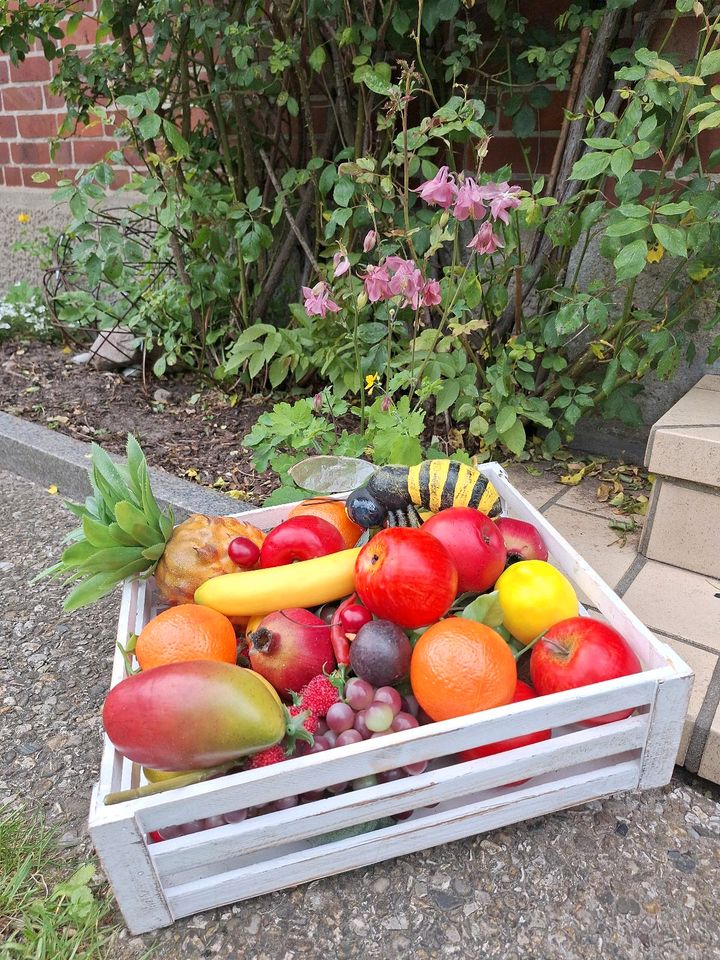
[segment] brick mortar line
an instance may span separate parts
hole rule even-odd
[[[711,676],[705,697],[697,715],[687,748],[683,765],[692,773],[697,773],[701,764],[715,715],[720,703],[720,660],[718,660]]]

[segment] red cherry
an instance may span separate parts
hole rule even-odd
[[[237,565],[244,568],[249,569],[255,566],[260,556],[260,550],[256,544],[250,539],[243,537],[238,537],[229,542],[228,549],[228,554],[231,561]]]
[[[345,634],[357,634],[361,627],[373,619],[372,615],[367,608],[359,604],[351,604],[342,611],[339,617],[342,628]]]

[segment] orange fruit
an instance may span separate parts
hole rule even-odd
[[[342,535],[346,548],[353,548],[365,529],[352,521],[347,514],[344,501],[321,497],[303,501],[290,512],[289,517],[294,517],[308,515],[319,517],[333,525]]]
[[[413,693],[423,710],[435,721],[449,719],[510,703],[515,691],[517,679],[516,663],[508,645],[496,631],[486,625],[458,617],[451,617],[434,624],[422,634],[413,650],[410,669],[410,679]]]
[[[227,617],[211,608],[192,604],[181,604],[163,611],[147,623],[137,638],[135,655],[142,671],[170,663],[197,660],[214,660],[235,664],[237,646],[234,628]]]

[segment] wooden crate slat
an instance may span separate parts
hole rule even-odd
[[[203,910],[340,873],[439,845],[578,804],[613,792],[630,789],[638,782],[639,765],[634,760],[594,774],[581,773],[553,783],[515,792],[507,798],[492,798],[450,811],[441,811],[418,820],[408,820],[377,831],[231,872],[227,874],[194,881],[166,891],[167,900],[176,916],[185,916]]]
[[[642,747],[647,734],[647,716],[639,716],[611,725],[600,731],[586,729],[502,755],[448,766],[413,777],[346,794],[206,831],[151,845],[150,854],[164,883],[173,885],[213,873],[225,872],[232,857],[252,855],[287,842],[290,836],[294,842],[405,811],[415,805],[419,808],[502,786],[512,782],[570,768],[585,762],[603,759]]]
[[[554,729],[591,717],[652,702],[657,680],[651,672],[589,687],[494,709],[482,713],[424,726],[321,753],[294,758],[274,766],[243,772],[151,797],[125,802],[123,814],[136,814],[147,831],[248,806],[259,806],[286,796],[321,788],[402,765],[454,754],[461,750],[546,728]],[[110,819],[117,807],[106,807]]]

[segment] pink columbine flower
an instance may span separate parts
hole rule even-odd
[[[346,254],[340,251],[339,251],[333,255],[333,261],[334,269],[333,278],[337,278],[348,272],[350,268],[350,262]]]
[[[494,233],[492,225],[490,221],[486,221],[479,230],[467,246],[480,254],[492,254],[499,248],[505,247],[499,236]]]
[[[499,219],[507,225],[509,221],[508,211],[519,207],[520,201],[516,195],[522,190],[518,185],[510,186],[508,182],[488,183],[480,187],[479,190],[482,200],[490,202],[490,214],[494,220]]]
[[[437,205],[444,208],[451,206],[458,192],[453,175],[449,173],[449,166],[442,166],[434,178],[423,183],[412,192],[418,192],[421,198],[431,206]]]
[[[364,278],[364,287],[370,302],[375,302],[388,299],[392,295],[389,286],[389,282],[390,278],[385,263],[377,266],[369,266]]]
[[[366,253],[370,252],[377,244],[379,237],[377,231],[372,229],[367,232],[363,242],[363,251]]]
[[[302,291],[304,298],[304,307],[307,315],[310,316],[318,315],[324,318],[328,311],[336,313],[340,311],[340,307],[334,301],[330,299],[330,290],[328,285],[325,281],[321,281],[312,288],[306,287],[302,287]]]
[[[408,260],[395,256],[389,256],[385,262],[388,268],[394,272],[390,280],[389,287],[392,296],[400,296],[404,298],[403,306],[411,306],[416,311],[420,305],[424,282],[423,275],[412,260]]]
[[[439,282],[436,280],[429,280],[424,285],[422,291],[422,301],[424,305],[428,307],[438,305],[441,303],[441,290]]]
[[[461,222],[470,218],[474,220],[481,220],[484,216],[486,211],[483,202],[483,196],[481,189],[473,178],[467,177],[459,187],[453,211],[454,217]]]

